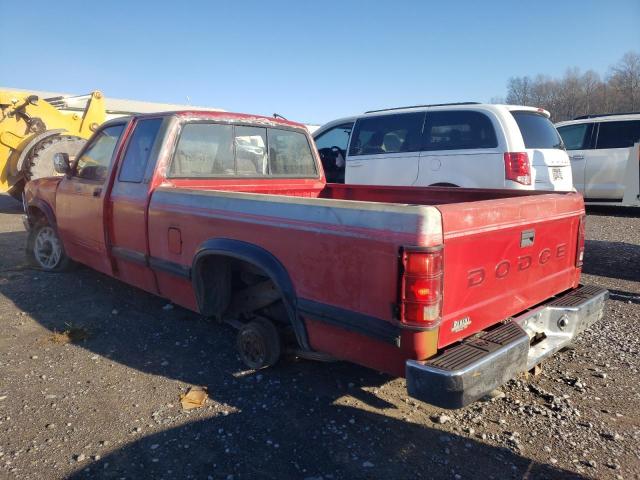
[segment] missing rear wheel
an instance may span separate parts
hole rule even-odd
[[[281,341],[279,333],[276,327],[272,322],[265,318],[259,317],[242,326],[238,331],[237,340],[237,348],[243,362],[248,367],[255,370],[266,368],[274,365],[279,360],[281,353]]]

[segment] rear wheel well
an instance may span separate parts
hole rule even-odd
[[[216,254],[212,254],[199,259],[197,267],[194,271],[195,276],[194,281],[198,297],[200,312],[205,316],[227,321],[238,326],[248,322],[257,317],[266,317],[285,332],[291,330],[292,322],[284,302],[284,297],[278,285],[263,268],[244,260],[228,256]]]

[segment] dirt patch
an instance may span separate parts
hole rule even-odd
[[[51,342],[60,344],[79,343],[84,341],[90,338],[90,332],[86,328],[69,325],[68,328],[61,332],[54,331],[48,338]]]

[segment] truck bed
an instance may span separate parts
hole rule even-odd
[[[270,185],[267,192],[257,186],[227,185],[222,192],[191,183],[188,187],[177,184],[154,192],[150,206],[150,254],[188,267],[188,263],[169,251],[164,240],[168,228],[177,222],[190,225],[190,234],[185,239],[184,258],[190,260],[201,242],[212,235],[255,242],[275,256],[290,273],[302,305],[312,309],[320,305],[360,315],[362,323],[369,319],[395,326],[393,306],[397,300],[398,258],[400,247],[407,245],[429,246],[444,245],[445,264],[443,318],[438,335],[438,348],[444,347],[578,285],[580,271],[575,266],[577,235],[583,206],[580,194],[451,188],[379,187],[330,184],[321,189],[312,184],[292,189],[290,185]],[[349,336],[327,336],[326,325],[316,324],[308,317],[310,344],[316,349],[344,355]],[[533,245],[522,247],[523,231],[534,236]],[[379,369],[389,371],[389,363],[382,354]],[[189,286],[185,284],[183,303],[193,306],[188,297]],[[356,352],[349,360],[362,363],[361,353]],[[426,352],[412,351],[409,355],[423,359]],[[461,319],[466,328],[453,328]]]
[[[580,218],[584,213],[581,195],[571,192],[565,193],[534,191],[474,189],[439,187],[380,187],[334,184],[328,184],[320,195],[341,199],[375,201],[390,201],[435,206],[442,215],[445,271],[443,320],[440,330],[438,345],[443,347],[485,328],[496,322],[521,312],[553,296],[578,285],[580,273],[575,266],[577,238]],[[468,318],[472,321],[467,329],[453,332],[453,323]],[[533,235],[533,245],[523,246],[523,231]]]

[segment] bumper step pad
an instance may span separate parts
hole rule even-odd
[[[443,370],[453,371],[463,369],[467,367],[487,355],[516,340],[523,335],[526,336],[525,332],[517,325],[511,322],[507,322],[490,331],[482,332],[477,336],[469,338],[462,343],[448,350],[428,361],[424,364]]]
[[[607,290],[593,285],[584,285],[565,295],[555,299],[547,304],[548,307],[565,308],[577,308],[589,301],[594,297],[607,293]]]
[[[526,369],[529,344],[529,337],[521,327],[512,322],[506,322],[489,331],[482,332],[445,351],[436,357],[425,362],[411,360],[407,362],[407,388],[410,395],[433,405],[451,409],[460,408],[478,399],[490,391],[498,387]]]

